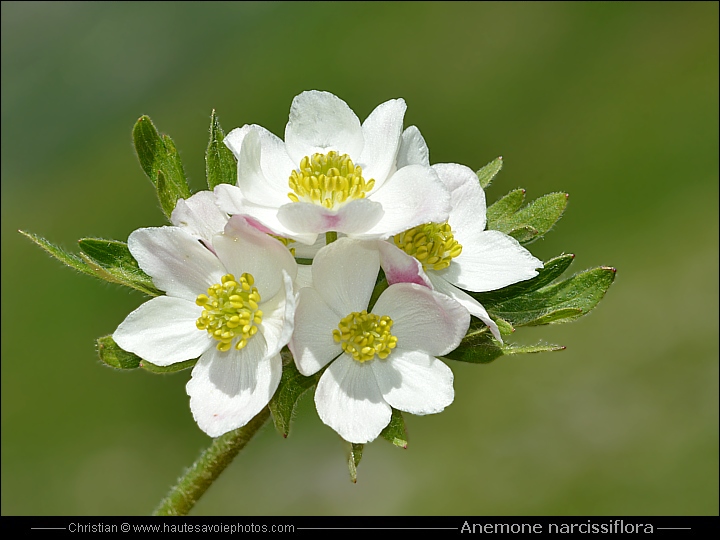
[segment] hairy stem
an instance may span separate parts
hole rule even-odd
[[[265,407],[246,425],[214,439],[212,443],[182,476],[176,485],[172,488],[153,513],[154,516],[187,515],[199,499],[250,440],[265,423],[270,416],[269,408]]]

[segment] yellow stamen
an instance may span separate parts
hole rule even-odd
[[[296,242],[292,239],[272,234],[270,234],[270,236],[278,240],[286,246],[289,250],[292,255],[295,256],[295,248],[293,247],[288,247],[290,243],[291,244]]]
[[[395,245],[421,262],[425,270],[430,269],[437,271],[449,267],[452,259],[460,255],[462,251],[462,245],[455,240],[450,225],[446,222],[442,224],[430,223],[418,226],[398,234],[393,237]]]
[[[289,181],[289,186],[293,191],[287,195],[294,202],[309,202],[323,206],[329,209],[336,208],[349,200],[363,198],[374,188],[375,179],[365,180],[362,175],[362,167],[354,165],[347,154],[340,155],[337,151],[331,151],[326,154],[317,153],[302,159],[298,170],[292,171]]]
[[[243,273],[238,281],[231,273],[222,276],[220,284],[214,284],[207,290],[207,294],[200,294],[196,299],[196,304],[204,308],[201,316],[196,320],[196,325],[199,330],[205,330],[218,342],[217,349],[224,352],[230,350],[234,338],[240,338],[234,347],[239,350],[246,346],[248,339],[256,334],[258,330],[256,325],[262,322],[262,311],[257,308],[261,299],[257,290],[254,286],[254,277],[248,273]]]
[[[360,363],[373,360],[376,355],[381,359],[386,359],[397,344],[397,338],[390,331],[394,321],[388,316],[379,317],[364,310],[360,312],[353,312],[341,319],[338,325],[338,329],[333,330],[333,338],[336,343],[340,343],[343,350]]]

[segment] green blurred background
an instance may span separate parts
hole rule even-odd
[[[129,136],[135,120],[144,113],[177,142],[194,190],[204,188],[204,156],[210,112],[215,107],[225,130],[255,122],[282,136],[292,98],[305,89],[329,90],[347,101],[361,119],[387,98],[404,97],[408,105],[406,125],[418,125],[430,146],[432,162],[460,162],[476,169],[501,154],[506,166],[487,193],[490,202],[517,187],[526,187],[529,200],[559,189],[571,193],[566,215],[546,238],[529,246],[543,260],[564,252],[577,253],[571,272],[603,264],[618,267],[617,280],[595,312],[573,324],[517,330],[515,341],[567,344],[565,352],[522,356],[483,366],[454,363],[456,400],[443,414],[407,418],[411,445],[404,452],[380,439],[366,447],[357,485],[350,483],[342,440],[319,421],[311,399],[305,398],[287,441],[267,425],[196,506],[195,514],[334,514],[605,515],[718,514],[718,3],[71,3],[2,2],[2,514],[147,514],[210,440],[193,422],[184,388],[190,372],[160,377],[142,371],[122,373],[103,367],[95,357],[94,338],[109,333],[145,298],[139,293],[97,281],[68,270],[16,232],[28,229],[74,251],[77,238],[92,236],[125,240],[133,229],[165,224],[153,191],[137,163]]]

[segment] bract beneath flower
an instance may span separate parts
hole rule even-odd
[[[212,236],[210,251],[183,227],[140,228],[129,236],[128,247],[140,266],[167,295],[153,298],[128,315],[112,336],[120,347],[160,366],[165,366],[200,356],[187,387],[192,414],[200,428],[209,435],[215,437],[246,424],[268,403],[279,383],[282,367],[280,351],[288,342],[292,333],[295,302],[293,287],[297,266],[293,257],[282,243],[250,226],[240,218],[232,218],[226,225],[224,233]]]
[[[446,354],[458,346],[468,329],[470,316],[467,310],[450,298],[421,285],[409,283],[392,285],[381,294],[372,310],[368,313],[368,305],[380,267],[380,256],[375,243],[347,238],[342,238],[320,250],[312,265],[312,286],[300,290],[295,318],[295,330],[289,344],[299,371],[308,377],[328,365],[319,381],[315,396],[315,402],[320,418],[349,442],[366,443],[375,439],[390,421],[392,408],[420,415],[440,412],[454,400],[453,372],[436,357]]]
[[[306,244],[314,244],[319,233],[336,231],[358,239],[385,238],[421,223],[446,220],[449,208],[449,194],[433,170],[426,164],[418,163],[426,149],[416,127],[402,132],[406,104],[402,99],[390,100],[377,107],[362,124],[344,101],[327,92],[307,91],[293,99],[284,142],[261,126],[247,125],[230,132],[224,141],[238,159],[238,186],[222,184],[215,188],[220,207],[229,214],[248,214],[278,234]]]

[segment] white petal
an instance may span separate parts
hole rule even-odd
[[[397,168],[399,169],[406,166],[416,164],[429,166],[429,150],[426,143],[419,130],[416,126],[409,126],[402,134],[401,142],[397,158]]]
[[[273,187],[281,192],[287,199],[287,195],[290,191],[289,180],[292,171],[299,167],[299,163],[294,163],[291,159],[286,150],[285,143],[278,137],[266,129],[260,126],[253,126],[258,133],[260,138],[261,148],[261,167],[264,175]]]
[[[346,315],[340,315],[334,312],[322,299],[316,290],[311,288],[304,288],[300,290],[297,308],[295,312],[295,328],[290,341],[289,346],[295,360],[296,365],[301,374],[308,376],[314,374],[332,360],[342,353],[340,345],[334,341],[332,334],[333,330],[337,329],[340,319]]]
[[[297,264],[287,248],[279,241],[249,225],[241,216],[233,216],[229,221],[223,235],[216,235],[213,240],[213,245],[225,268],[237,278],[245,272],[250,273],[253,277],[262,301],[273,298],[283,286],[282,270],[290,275],[291,280],[295,279],[297,268]]]
[[[377,244],[380,254],[380,263],[385,273],[389,285],[397,283],[414,283],[428,287],[433,288],[419,261],[416,258],[409,255],[389,241],[379,240]]]
[[[330,93],[318,91],[306,91],[294,98],[285,132],[285,142],[288,154],[294,163],[299,164],[303,157],[318,153],[326,154],[330,149],[354,157],[359,156],[363,148],[363,138],[361,125],[356,115],[344,101]]]
[[[244,198],[241,191],[238,187],[225,184],[220,184],[214,189],[217,199],[217,204],[224,211],[231,215],[246,215],[251,217],[275,234],[283,237],[290,238],[302,243],[311,245],[317,240],[317,234],[312,233],[297,233],[288,229],[288,228],[281,224],[277,217],[278,208],[259,205],[250,202]]]
[[[494,337],[501,343],[504,343],[496,323],[491,318],[483,306],[474,298],[443,279],[443,278],[430,272],[428,276],[437,291],[447,295],[467,309],[469,313],[483,321],[489,328]]]
[[[417,284],[403,283],[392,285],[381,294],[372,311],[379,316],[387,315],[394,321],[391,331],[398,339],[398,347],[407,350],[419,350],[434,356],[440,356],[455,349],[465,335],[469,326],[470,316],[467,310],[449,297]]]
[[[323,233],[329,231],[335,231],[347,234],[362,233],[380,221],[384,214],[383,205],[365,198],[350,201],[335,211],[316,204],[304,202],[289,203],[281,207],[278,211],[278,220],[288,229],[300,233]]]
[[[431,168],[418,165],[410,165],[399,170],[379,189],[369,196],[370,200],[381,203],[385,213],[382,219],[373,227],[361,234],[355,234],[359,238],[385,238],[424,223],[434,222],[441,223],[447,220],[450,207],[450,197],[447,190]]]
[[[320,379],[315,394],[316,407],[321,420],[336,431],[346,441],[362,444],[367,443],[375,439],[390,421],[391,415],[391,408],[384,400],[378,386],[372,367],[366,363],[361,364],[344,353],[329,366]]]
[[[468,238],[462,243],[462,253],[452,261],[449,267],[437,273],[446,280],[465,290],[480,292],[495,290],[509,285],[535,277],[538,273],[535,269],[542,268],[543,263],[524,248],[513,238],[494,229],[477,234],[473,239]]]
[[[297,275],[295,281],[295,289],[298,290],[305,287],[312,287],[312,270],[311,265],[298,264]]]
[[[284,142],[275,135],[263,127],[255,124],[246,125],[241,128],[235,129],[228,134],[224,140],[225,144],[232,150],[236,157],[240,160],[242,144],[250,130],[256,132],[259,138],[260,146],[260,165],[263,175],[273,187],[287,194],[289,190],[288,182],[290,174],[298,165],[292,161],[286,151]]]
[[[204,309],[192,302],[179,298],[160,296],[146,302],[128,315],[113,334],[113,339],[123,349],[159,366],[165,366],[198,357],[216,342],[206,331],[198,330],[195,323]]]
[[[319,250],[326,245],[326,238],[324,234],[322,235],[318,235],[316,240],[314,244],[308,245],[300,243],[296,243],[289,246],[295,249],[295,256],[298,258],[302,258],[313,259],[316,255]]]
[[[180,199],[178,200],[170,218],[173,225],[183,228],[192,236],[201,240],[207,247],[211,247],[211,240],[214,235],[222,232],[228,220],[228,215],[217,206],[215,194],[210,191],[200,191],[186,200]]]
[[[364,140],[364,146],[357,162],[363,169],[363,176],[366,180],[375,179],[377,189],[384,183],[395,163],[403,127],[403,119],[407,107],[404,99],[394,99],[381,104],[369,115],[362,125],[362,129]]]
[[[476,236],[486,228],[486,201],[484,192],[479,183],[476,173],[466,166],[455,164],[435,164],[432,168],[438,175],[451,194],[451,207],[449,221],[456,239],[464,246],[466,241]]]
[[[441,361],[423,352],[405,350],[397,347],[386,360],[375,359],[370,363],[375,373],[378,385],[386,402],[393,407],[399,410],[419,415],[438,413],[451,404],[454,398],[453,379],[453,374],[449,367]]]
[[[235,128],[227,134],[223,141],[226,146],[231,150],[237,159],[239,159],[243,141],[248,132],[253,129],[253,125],[247,125],[247,124],[239,128]]]
[[[268,349],[267,356],[275,356],[289,342],[294,326],[294,315],[296,307],[296,300],[293,288],[293,282],[289,275],[283,270],[284,287],[272,298],[259,304],[263,314],[262,322],[258,326],[266,341]]]
[[[237,186],[241,191],[244,198],[253,203],[264,206],[273,207],[278,207],[288,201],[289,186],[287,180],[282,185],[276,181],[277,173],[268,179],[264,173],[261,161],[261,154],[263,150],[261,140],[261,132],[256,129],[251,129],[244,138],[238,161]],[[288,179],[292,169],[292,165],[287,171]],[[264,139],[269,140],[269,131]]]
[[[261,334],[257,334],[248,341],[247,347],[239,351],[233,348],[226,352],[219,352],[216,348],[212,348],[202,356],[193,369],[191,379],[186,386],[187,393],[190,397],[190,406],[195,420],[203,431],[212,437],[216,437],[245,425],[268,403],[278,386],[282,370],[282,362],[279,354],[269,357],[264,357],[265,345]]]
[[[194,302],[198,295],[204,293],[209,286],[220,281],[220,277],[225,273],[222,264],[214,254],[184,230],[178,227],[157,227],[139,229],[130,234],[128,241],[128,247],[141,269],[151,276],[155,285],[169,295],[185,299]]]
[[[367,308],[379,271],[379,253],[374,242],[366,242],[345,238],[340,238],[318,252],[312,264],[313,283],[326,304],[339,315],[343,317],[352,312],[359,312]]]

